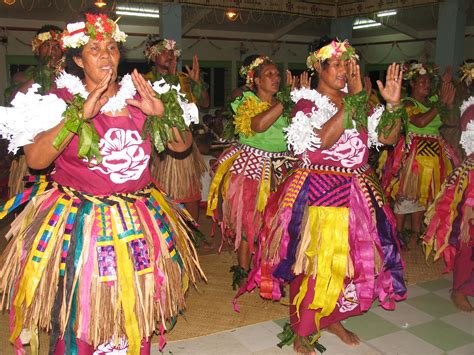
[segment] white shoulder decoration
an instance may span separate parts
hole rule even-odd
[[[183,119],[188,127],[191,123],[199,124],[199,113],[198,108],[196,104],[188,101],[186,97],[181,91],[180,84],[175,85],[171,85],[166,82],[162,77],[160,80],[156,81],[152,84],[153,90],[159,94],[164,94],[172,90],[176,91],[177,95],[178,102],[180,106],[183,111]]]
[[[111,97],[107,102],[100,110],[102,113],[109,112],[115,113],[120,111],[127,105],[126,100],[134,97],[136,93],[136,89],[129,73],[122,78],[119,84],[120,88],[115,96]],[[58,88],[66,88],[73,96],[77,94],[86,100],[89,94],[79,77],[66,73],[64,70],[57,78],[55,81]]]
[[[43,95],[37,94],[37,90],[40,88],[40,84],[33,84],[26,94],[18,92],[11,103],[12,107],[0,107],[0,136],[9,140],[8,152],[16,153],[19,147],[32,143],[36,135],[52,128],[61,122],[63,114],[67,106],[65,101],[53,94]]]
[[[465,130],[461,133],[460,144],[464,150],[467,156],[468,156],[474,153],[474,120],[471,120],[471,121],[467,123],[466,130]]]
[[[377,132],[377,128],[381,118],[385,110],[384,106],[380,105],[377,105],[374,109],[372,114],[368,117],[368,146],[369,148],[373,147],[377,148],[382,146],[385,144],[380,143],[379,139],[379,135]]]
[[[474,105],[474,96],[470,96],[469,98],[464,101],[460,107],[460,115],[462,116],[466,109],[472,105]]]
[[[333,116],[337,113],[337,108],[327,96],[322,95],[315,90],[304,88],[296,89],[291,92],[291,98],[295,103],[303,99],[311,101],[316,105],[309,114],[299,110],[292,119],[292,123],[285,130],[288,147],[293,150],[295,154],[302,154],[304,160],[308,151],[314,151],[321,147],[321,141],[314,129],[321,129],[324,124]]]

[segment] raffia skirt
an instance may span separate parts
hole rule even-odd
[[[0,207],[0,219],[24,202],[30,201],[13,223],[6,237],[11,240],[0,258],[0,279],[1,309],[10,308],[10,340],[21,347],[18,337],[23,328],[30,329],[33,337],[37,337],[37,328],[51,332],[51,348],[61,339],[79,339],[96,347],[113,339],[128,339],[130,353],[139,355],[141,339],[150,337],[155,331],[161,334],[160,341],[164,345],[163,334],[185,307],[184,297],[189,285],[204,277],[191,238],[187,223],[190,219],[189,214],[152,185],[134,193],[103,196],[92,196],[52,182],[43,182],[33,186]],[[37,338],[32,340],[32,344],[37,344]]]
[[[445,272],[455,271],[454,276],[455,289],[464,288],[470,291],[465,294],[474,295],[474,157],[465,158],[462,164],[451,173],[442,186],[441,190],[436,199],[426,212],[425,221],[427,228],[423,240],[427,257],[434,251],[436,260],[442,257],[446,265]],[[456,270],[459,256],[465,254],[465,261],[458,267],[465,270]],[[460,281],[458,274],[465,275]]]
[[[243,237],[247,239],[250,251],[254,253],[254,246],[258,232],[261,226],[263,213],[269,196],[283,180],[293,163],[288,152],[269,152],[242,144],[230,148],[223,152],[218,160],[216,172],[211,183],[208,199],[207,214],[221,225],[223,241],[233,241],[235,250],[237,250]]]
[[[377,297],[384,308],[393,310],[396,301],[406,298],[406,289],[403,277],[403,263],[400,253],[400,247],[393,214],[386,202],[379,183],[367,165],[355,170],[335,167],[302,164],[285,182],[269,200],[264,218],[264,226],[259,237],[259,247],[247,284],[242,287],[240,294],[258,287],[262,298],[278,300],[282,297],[283,285],[290,281],[290,319],[292,327],[298,335],[307,336],[332,323],[368,310]]]
[[[453,149],[441,136],[429,135],[421,135],[409,133],[407,140],[408,148],[402,152],[394,152],[395,156],[404,155],[401,159],[399,173],[391,182],[389,188],[389,192],[396,203],[394,208],[395,213],[406,214],[425,210],[434,200],[439,191],[444,180],[459,163],[457,155]],[[397,145],[398,150],[403,149],[403,146]]]
[[[152,179],[170,196],[178,203],[182,203],[201,200],[201,177],[207,170],[204,160],[195,143],[193,144],[188,152],[179,153],[169,152],[165,152],[158,154],[153,149],[150,168]]]
[[[15,196],[20,193],[24,190],[24,185],[25,183],[23,178],[30,173],[26,162],[26,158],[23,153],[12,160],[10,168],[8,183],[8,196],[11,197]]]

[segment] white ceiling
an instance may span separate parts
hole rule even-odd
[[[245,39],[296,42],[308,42],[330,32],[331,19],[254,11],[240,11],[237,20],[231,22],[224,16],[226,9],[207,8],[183,5],[182,10],[182,27],[184,37],[199,37],[233,39]],[[431,38],[435,37],[438,19],[438,4],[435,4],[399,9],[397,15],[380,19],[383,25],[378,27],[353,31],[353,42],[358,43],[380,41],[384,38],[405,40]],[[89,6],[93,5],[94,1],[79,0],[17,0],[15,4],[9,6],[0,0],[0,18],[8,18],[11,25],[11,19],[29,19],[47,22],[52,21],[61,21],[66,22],[73,21],[78,12]],[[146,26],[158,26],[158,19],[154,19],[123,16],[120,21],[121,25]],[[474,35],[474,0],[466,0],[466,35]],[[128,1],[127,3],[137,7],[157,7],[156,1]],[[334,4],[336,1],[322,0],[308,0],[302,2],[318,4]],[[336,4],[359,3],[353,0],[338,0]],[[28,28],[28,24],[23,21],[18,21],[15,26]],[[116,1],[107,1],[109,8],[121,3]],[[374,13],[360,17],[376,18]]]

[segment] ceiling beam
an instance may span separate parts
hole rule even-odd
[[[182,35],[186,34],[188,32],[196,25],[206,16],[213,10],[210,9],[200,9],[190,21],[183,26],[182,31]]]
[[[273,34],[273,39],[274,41],[278,40],[285,35],[295,28],[309,20],[309,18],[302,17],[298,17],[293,21],[289,23],[285,26],[281,28]]]
[[[421,36],[419,32],[417,30],[406,24],[396,20],[395,18],[387,18],[385,21],[381,22],[379,17],[378,21],[382,23],[385,26],[392,29],[409,36],[413,38],[414,39],[419,39]]]

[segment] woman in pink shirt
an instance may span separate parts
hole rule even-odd
[[[155,331],[161,334],[160,345],[164,345],[163,332],[185,306],[184,297],[189,282],[193,283],[203,275],[186,224],[190,219],[187,213],[151,184],[149,169],[151,147],[150,138],[142,138],[142,130],[149,120],[162,120],[164,108],[155,91],[161,88],[155,83],[154,88],[135,71],[117,83],[117,70],[120,57],[120,48],[126,37],[115,22],[105,15],[88,13],[80,22],[69,24],[61,37],[67,60],[67,71],[55,81],[58,89],[46,96],[35,95],[33,88],[29,93],[18,97],[12,108],[1,108],[0,134],[9,138],[11,151],[23,145],[28,165],[35,169],[41,169],[55,163],[56,168],[51,181],[41,182],[0,207],[0,218],[23,202],[30,201],[12,225],[10,243],[0,259],[0,292],[9,297],[1,306],[10,309],[11,341],[21,349],[20,335],[25,328],[36,338],[38,329],[51,330],[50,351],[59,354],[66,349],[81,354],[91,354],[95,351],[106,352],[128,347],[130,354],[149,353],[151,336]],[[164,141],[168,149],[179,152],[188,149],[192,141],[189,131],[167,126],[177,139],[173,141]],[[10,119],[22,106],[29,108],[13,126]],[[34,120],[28,120],[31,115],[49,117],[38,128]],[[32,339],[31,344],[37,344],[38,339]]]

